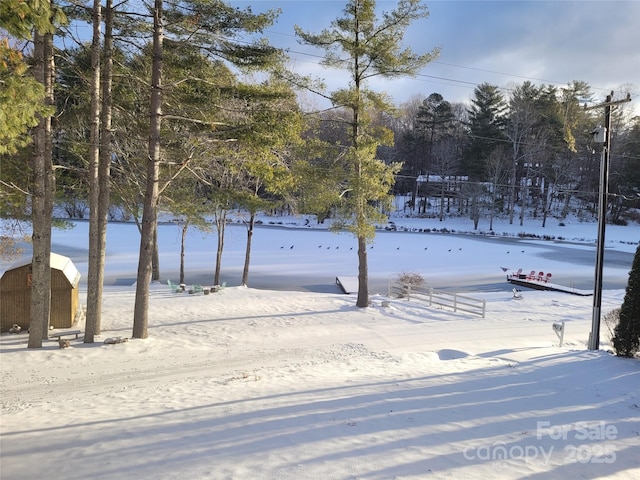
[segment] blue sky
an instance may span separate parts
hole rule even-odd
[[[434,92],[441,93],[447,100],[465,102],[471,98],[476,85],[485,82],[506,88],[527,80],[540,84],[565,85],[573,80],[583,80],[591,85],[596,100],[601,102],[610,90],[618,92],[631,88],[634,106],[640,104],[637,99],[640,90],[640,1],[473,1],[442,0],[425,2],[430,12],[429,17],[413,24],[406,34],[404,44],[422,54],[438,46],[441,50],[440,57],[425,67],[417,78],[371,83],[370,88],[387,91],[397,104],[418,96],[425,97]],[[337,72],[328,71],[318,65],[323,51],[299,45],[294,35],[293,25],[297,24],[306,31],[316,33],[330,26],[331,21],[341,16],[346,0],[284,0],[278,1],[254,0],[230,2],[239,7],[250,5],[255,12],[278,8],[282,11],[277,21],[266,33],[273,45],[290,49],[291,69],[324,79],[330,89],[341,88],[346,80]],[[394,9],[396,1],[377,1],[379,11]]]

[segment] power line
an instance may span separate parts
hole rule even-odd
[[[570,81],[564,81],[546,79],[487,69],[434,60],[429,63],[434,64],[475,71],[508,77],[517,78],[550,84],[561,85],[569,85]],[[457,86],[465,88],[470,86],[477,87],[484,82],[475,82],[440,76],[420,73],[416,77],[438,80],[455,83],[449,86]],[[323,55],[296,50],[289,48],[283,48],[284,51],[308,57],[323,59]],[[264,31],[268,34],[273,34],[290,38],[296,38],[295,35],[269,30]],[[600,87],[589,85],[592,89],[606,91],[611,90],[608,88]],[[498,87],[503,90],[512,91],[507,87]],[[302,59],[295,59],[304,62],[306,61]],[[316,62],[307,62],[317,64]]]

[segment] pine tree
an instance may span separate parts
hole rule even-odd
[[[469,110],[469,128],[471,136],[471,142],[465,154],[463,161],[463,173],[467,175],[474,180],[483,180],[486,175],[486,163],[493,150],[504,140],[504,129],[506,104],[499,88],[484,82],[474,90],[474,97],[471,101],[472,105]]]
[[[29,129],[38,125],[40,118],[53,114],[54,110],[44,102],[46,93],[43,85],[35,79],[28,63],[22,54],[22,43],[31,38],[33,28],[40,33],[52,33],[54,22],[61,22],[64,18],[46,2],[33,3],[16,0],[3,0],[0,4],[0,117],[2,124],[0,131],[0,154],[15,154],[19,149],[28,145],[32,140],[29,134]]]
[[[165,46],[164,41],[166,35],[170,42],[197,45],[205,52],[222,61],[233,64],[236,68],[246,71],[266,70],[279,65],[282,59],[281,51],[268,45],[265,41],[246,43],[246,37],[261,31],[272,24],[275,18],[275,12],[254,15],[249,8],[243,10],[235,8],[222,1],[183,0],[176,2],[167,2],[167,9],[164,8],[164,0],[155,0],[151,10],[153,15],[152,39],[152,60],[151,75],[148,156],[146,172],[146,186],[143,208],[141,236],[134,311],[133,338],[148,338],[148,300],[149,286],[152,276],[153,257],[157,250],[156,238],[158,205],[161,193],[158,187],[162,152],[162,120],[166,118],[163,113],[165,82],[163,71]]]
[[[358,243],[358,292],[356,306],[368,307],[368,282],[367,245],[375,235],[375,224],[386,220],[377,207],[390,200],[389,192],[401,165],[387,165],[376,157],[378,146],[392,143],[392,131],[376,128],[370,115],[375,111],[388,111],[392,108],[386,96],[366,88],[367,81],[375,77],[390,79],[416,75],[422,67],[438,55],[438,49],[426,54],[417,55],[410,49],[403,49],[401,45],[405,31],[413,21],[428,17],[428,9],[418,0],[400,0],[395,10],[383,14],[380,21],[375,12],[376,2],[372,0],[350,0],[343,10],[344,16],[333,21],[330,28],[316,35],[307,33],[296,26],[296,33],[303,44],[319,47],[325,50],[323,65],[341,69],[350,75],[349,86],[333,93],[330,98],[335,108],[344,107],[350,112],[349,127],[349,144],[345,150],[346,182],[343,199],[343,211],[344,227],[353,233]]]
[[[619,322],[615,329],[615,334],[613,340],[613,346],[618,356],[633,357],[640,349],[640,246],[638,246],[631,269],[623,303],[620,310]]]

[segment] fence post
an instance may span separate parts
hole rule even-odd
[[[486,299],[483,299],[482,302],[482,318],[485,318],[486,306]]]

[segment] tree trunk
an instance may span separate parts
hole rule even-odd
[[[105,13],[105,24],[103,66],[101,83],[102,87],[101,129],[100,138],[100,159],[98,169],[99,190],[98,207],[98,247],[99,255],[98,260],[99,264],[97,284],[97,296],[98,300],[95,324],[95,334],[99,335],[101,331],[101,311],[104,281],[104,272],[106,257],[106,251],[108,216],[110,203],[110,176],[112,156],[112,107],[113,103],[112,92],[113,66],[113,18],[114,12],[112,0],[106,0]]]
[[[479,194],[475,191],[471,200],[471,214],[473,221],[474,226],[474,230],[478,230],[480,215]]]
[[[217,248],[216,251],[216,260],[214,278],[214,285],[220,285],[220,272],[221,268],[222,256],[224,245],[224,232],[226,224],[226,210],[220,210],[216,215]]]
[[[516,165],[517,161],[514,153],[513,166],[510,179],[509,192],[508,207],[509,221],[510,226],[513,224],[516,199]]]
[[[94,0],[92,15],[93,34],[91,48],[91,61],[92,73],[90,85],[91,92],[90,113],[89,172],[89,242],[87,288],[86,321],[84,343],[93,343],[97,328],[98,318],[100,314],[101,294],[99,273],[100,265],[99,201],[100,191],[99,172],[100,150],[100,87],[101,65],[101,21],[102,9],[101,0]]]
[[[444,177],[442,180],[441,189],[440,210],[439,221],[443,221],[444,220],[444,216],[445,196],[445,188]]]
[[[242,278],[242,285],[246,287],[248,284],[249,268],[251,251],[252,239],[254,231],[255,219],[255,212],[251,212],[247,232],[247,239],[245,255],[245,259]]]
[[[151,281],[156,282],[160,280],[159,252],[158,237],[158,225],[156,220],[153,235],[153,247],[152,264],[152,268]],[[156,209],[156,216],[157,214],[157,208]],[[157,207],[157,201],[155,206]]]
[[[367,307],[369,303],[368,284],[368,273],[367,250],[366,251],[367,244],[366,239],[362,236],[358,236],[358,258],[359,262],[358,269],[358,278],[359,284],[356,307]]]
[[[369,302],[368,287],[368,263],[366,247],[367,246],[366,237],[361,233],[366,223],[364,202],[366,201],[361,190],[360,185],[356,194],[356,212],[355,212],[358,247],[358,289],[356,306],[361,308],[368,307]],[[360,110],[362,100],[360,86],[360,78],[356,74],[354,84],[355,96],[357,100],[352,107],[353,112],[352,135],[352,147],[355,153],[357,163],[356,168],[358,185],[362,180],[363,174],[362,160],[360,152]],[[357,55],[354,58],[354,72],[359,72],[359,59]],[[356,32],[355,41],[356,46],[360,43],[359,34]],[[358,20],[356,16],[356,24]]]
[[[184,285],[185,281],[185,271],[184,266],[185,252],[185,248],[186,238],[189,226],[189,222],[186,220],[182,227],[181,232],[181,244],[180,255],[179,278],[179,283]]]
[[[493,231],[493,222],[495,213],[496,193],[497,186],[494,182],[494,185],[491,194],[491,200],[489,216],[489,231]]]
[[[52,162],[52,138],[51,115],[41,119],[34,132],[33,165],[32,226],[32,241],[33,253],[31,279],[30,319],[28,348],[42,348],[42,339],[47,339],[50,315],[51,279],[50,263],[51,247],[51,234],[55,181]],[[45,104],[53,106],[53,34],[34,34],[34,77],[45,87]]]
[[[112,0],[106,0],[105,16],[104,53],[101,63],[100,41],[101,2],[94,1],[94,34],[92,44],[92,65],[93,69],[91,110],[92,114],[90,150],[90,217],[89,240],[89,263],[88,272],[86,325],[84,343],[94,343],[94,336],[101,334],[101,313],[104,279],[104,271],[106,252],[106,235],[110,197],[111,134],[112,100],[113,15]],[[100,91],[103,97],[100,103]]]
[[[154,237],[157,227],[157,211],[159,192],[158,184],[159,180],[159,164],[161,156],[160,143],[162,108],[162,61],[163,47],[162,0],[155,0],[153,11],[154,18],[153,35],[153,52],[150,102],[150,120],[148,154],[146,174],[146,189],[144,202],[138,267],[134,310],[133,333],[133,338],[148,338],[148,318],[149,286],[151,278],[154,243]]]
[[[521,206],[519,218],[519,225],[523,227],[525,211],[527,202],[528,194],[528,190],[525,182],[525,186],[522,187],[521,198]],[[526,178],[525,181],[526,183]]]
[[[571,195],[569,191],[565,191],[564,194],[564,202],[561,215],[561,218],[564,219],[566,218],[569,212],[569,207],[570,203]]]
[[[411,212],[415,211],[417,196],[418,184],[417,179],[417,175],[416,173],[416,178],[414,181],[414,185],[411,192],[410,204]]]
[[[551,190],[548,186],[547,182],[545,182],[543,190],[543,216],[542,227],[545,228],[549,210],[550,210],[551,206],[551,200],[550,198],[551,194]]]

